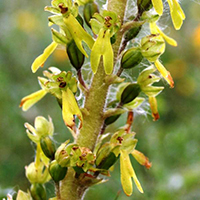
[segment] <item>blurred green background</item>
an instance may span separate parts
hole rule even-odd
[[[182,0],[182,5],[187,17],[180,31],[174,31],[170,20],[167,22],[169,26],[164,30],[176,39],[179,44],[177,48],[167,46],[166,52],[162,57],[163,62],[166,67],[171,73],[175,81],[175,89],[170,89],[166,84],[166,89],[158,98],[159,112],[161,117],[159,121],[153,122],[150,114],[136,117],[134,128],[137,134],[138,142],[137,148],[148,156],[153,164],[150,170],[145,169],[133,160],[134,168],[145,192],[144,194],[140,194],[134,185],[133,196],[128,198],[122,191],[119,172],[119,166],[117,165],[111,175],[110,181],[105,184],[94,186],[86,196],[86,200],[114,200],[118,195],[118,200],[138,199],[143,200],[151,199],[156,200],[172,200],[170,199],[195,200],[200,199],[200,92],[200,11],[200,3],[194,1]],[[26,113],[19,108],[21,98],[39,89],[37,81],[37,76],[42,76],[42,70],[39,70],[36,74],[32,74],[30,67],[34,59],[51,41],[51,35],[47,19],[49,14],[43,11],[44,5],[49,5],[50,1],[45,0],[41,1],[36,0],[28,1],[23,0],[13,1],[10,0],[6,1],[0,0],[0,80],[1,84],[0,91],[0,118],[1,122],[0,131],[0,199],[4,197],[7,192],[20,189],[26,190],[29,184],[24,174],[24,167],[34,160],[34,148],[27,136],[23,124],[26,122],[33,124],[34,119],[38,114],[47,117],[49,114],[53,119],[55,127],[55,139],[60,143],[70,137],[62,119],[60,110],[54,98],[49,95]],[[56,66],[64,70],[69,64],[66,58],[66,53],[58,49],[44,66]],[[49,195],[52,195],[53,183],[49,182],[47,186]],[[113,127],[123,124],[124,119],[120,119]]]

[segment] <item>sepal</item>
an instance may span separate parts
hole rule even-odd
[[[31,68],[33,73],[34,73],[39,69],[37,68],[42,67],[47,59],[53,52],[56,48],[58,44],[56,42],[52,42],[44,51],[43,54],[42,54],[36,58],[32,64]]]

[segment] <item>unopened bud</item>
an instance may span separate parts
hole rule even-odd
[[[142,14],[142,13],[151,9],[153,5],[152,4],[151,0],[137,0],[138,12],[141,16]]]
[[[121,95],[121,99],[120,104],[126,104],[132,101],[138,96],[141,91],[140,86],[136,83],[131,83],[133,84],[129,84],[123,91]]]
[[[131,40],[137,36],[140,31],[142,27],[142,25],[140,26],[131,28],[125,33],[124,38],[126,42],[127,40],[127,42]]]
[[[46,194],[46,190],[44,186],[44,185],[37,183],[33,183],[35,184],[32,184],[30,189],[31,195],[34,200],[45,200],[47,199]]]
[[[73,39],[67,46],[67,52],[70,62],[74,68],[76,68],[77,71],[81,68],[84,62],[85,57],[76,45],[76,44]]]
[[[84,23],[82,16],[81,18],[81,15],[78,14],[76,18],[76,19],[79,23],[82,27]]]
[[[108,169],[117,161],[118,157],[117,158],[113,152],[111,152],[112,148],[110,144],[108,143],[106,143],[102,146],[101,146],[97,153],[96,160],[96,164],[97,168],[106,169]]]
[[[66,142],[61,144],[58,148],[55,154],[55,158],[59,165],[61,165],[63,167],[70,165],[70,158],[68,152],[66,150],[67,145],[69,142],[69,140],[67,141]]]
[[[117,34],[114,34],[110,39],[111,44],[114,44],[116,42]]]
[[[165,49],[165,42],[161,35],[159,34],[152,34],[143,38],[142,37],[141,44],[141,51],[143,56],[151,62],[155,62],[160,56],[161,55],[164,53]]]
[[[54,159],[54,155],[56,151],[56,149],[55,145],[53,141],[50,137],[46,136],[48,137],[42,137],[40,140],[40,145],[44,154],[45,154],[45,156],[53,160]]]
[[[65,176],[67,172],[68,168],[66,167],[62,167],[58,164],[56,160],[55,160],[51,162],[49,168],[49,172],[52,178],[55,182],[59,182],[60,180],[64,179]]]
[[[124,69],[132,68],[136,66],[142,61],[143,57],[142,53],[141,53],[140,49],[134,47],[130,49],[125,52],[122,57],[121,62],[121,67]]]
[[[113,115],[115,116],[111,116],[107,118],[106,118],[104,123],[106,124],[104,125],[109,125],[115,122],[120,116],[121,115]]]
[[[107,157],[103,159],[101,163],[99,164],[98,168],[102,169],[106,169],[107,170],[112,166],[114,165],[117,160],[118,160],[119,156],[117,158],[113,152],[110,152],[110,153]]]
[[[98,13],[99,12],[98,7],[94,2],[90,2],[88,3],[84,6],[84,10],[83,13],[86,24],[90,27],[91,27],[90,22],[89,24],[90,20],[94,14],[94,13]]]

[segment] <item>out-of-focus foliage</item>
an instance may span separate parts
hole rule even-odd
[[[148,116],[140,116],[139,120],[136,115],[134,125],[134,129],[137,133],[137,138],[139,139],[138,148],[148,156],[153,163],[152,168],[148,171],[139,166],[133,159],[133,164],[144,190],[144,194],[140,194],[135,188],[133,197],[127,198],[121,191],[119,172],[119,167],[113,172],[111,180],[105,185],[98,185],[92,188],[85,198],[89,200],[95,199],[100,200],[102,199],[113,200],[119,195],[118,200],[135,199],[153,199],[158,200],[181,199],[185,200],[194,199],[200,199],[199,185],[200,163],[199,156],[200,136],[199,132],[200,126],[200,106],[199,102],[200,96],[200,70],[199,66],[200,60],[200,5],[192,1],[183,0],[181,2],[187,18],[181,30],[177,32],[172,27],[169,17],[169,12],[164,14],[163,20],[163,24],[168,22],[165,31],[170,33],[171,36],[177,40],[178,44],[177,49],[167,45],[167,51],[162,57],[163,62],[166,67],[171,73],[175,82],[175,87],[172,91],[169,87],[158,97],[159,112],[161,117],[158,122],[152,122],[150,111]],[[28,120],[32,125],[36,115],[51,116],[54,122],[56,135],[55,138],[59,141],[70,138],[62,119],[61,112],[58,115],[59,106],[54,103],[55,99],[47,95],[47,97],[27,112],[22,112],[19,108],[19,104],[22,97],[39,89],[37,82],[37,76],[41,76],[41,70],[33,75],[30,68],[31,64],[34,59],[51,41],[50,31],[46,24],[48,13],[42,12],[42,8],[50,2],[48,0],[38,1],[33,0],[29,1],[22,0],[14,1],[9,0],[7,1],[0,1],[0,25],[1,29],[0,34],[0,79],[1,83],[0,92],[0,117],[1,121],[0,132],[0,198],[4,197],[8,190],[16,189],[20,188],[26,190],[29,184],[24,175],[24,166],[31,162],[33,158],[34,144],[30,144],[23,125]],[[50,62],[62,69],[66,69],[69,65],[65,52],[61,50],[56,50],[44,66],[48,66]],[[50,194],[54,184],[49,183],[47,190]],[[122,125],[125,120],[123,117],[116,122]],[[114,124],[111,128],[116,128]]]

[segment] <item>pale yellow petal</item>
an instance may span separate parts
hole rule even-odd
[[[72,92],[68,87],[66,91],[62,91],[62,111],[63,119],[67,127],[72,128],[75,124],[74,119],[74,115],[78,115],[77,116],[81,121],[82,123],[82,114],[79,108],[73,93]]]
[[[40,90],[38,91],[33,93],[27,96],[26,96],[21,100],[20,107],[22,107],[22,110],[25,111],[26,111],[32,106],[44,97],[47,93],[45,90]]]
[[[37,68],[42,67],[47,59],[53,52],[56,48],[58,44],[54,42],[52,42],[44,51],[43,53],[36,58],[32,64],[31,68],[33,73],[34,73],[39,69]]]
[[[131,179],[132,177],[136,185],[138,190],[142,193],[143,193],[143,190],[139,181],[137,178],[137,177],[133,168],[128,154],[125,150],[121,150],[120,155],[120,164],[121,180],[123,189],[126,194],[126,195],[130,196],[132,193],[132,181]]]
[[[150,29],[152,34],[155,34],[159,33],[163,38],[166,42],[172,46],[177,46],[177,42],[172,38],[168,36],[162,31],[160,29],[155,22],[151,23],[150,24]]]
[[[170,8],[170,12],[173,24],[176,30],[179,30],[181,27],[183,23],[184,18],[185,20],[185,15],[182,9],[177,1],[178,0],[167,0]]]
[[[130,166],[129,162],[129,158],[127,158],[127,154],[122,149],[120,156],[120,168],[121,178],[121,182],[123,190],[127,196],[131,196],[132,194],[132,182],[130,172],[132,170],[128,169]]]
[[[160,62],[158,59],[155,63],[155,65],[156,67],[163,77],[172,88],[174,87],[174,82],[171,76],[171,75]]]
[[[162,15],[163,13],[163,4],[162,0],[152,0],[152,3],[154,8],[159,15]]]

